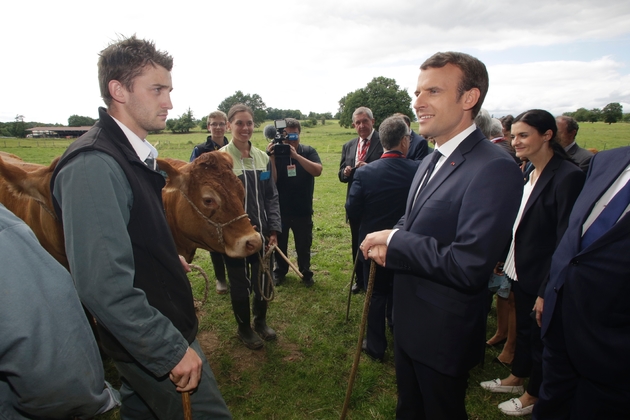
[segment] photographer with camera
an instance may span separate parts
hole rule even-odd
[[[314,148],[300,144],[301,125],[298,120],[291,118],[283,120],[277,120],[275,124],[277,132],[267,148],[274,170],[273,174],[276,184],[279,196],[282,225],[282,232],[278,234],[278,247],[287,256],[289,229],[293,231],[295,246],[298,258],[298,267],[303,276],[303,281],[306,287],[310,287],[314,284],[313,273],[310,269],[310,253],[311,249],[313,224],[312,220],[313,206],[314,178],[320,176],[322,172],[322,165],[318,154]],[[274,271],[274,283],[279,285],[283,282],[288,271],[288,263],[280,257],[276,257],[276,267]],[[269,129],[273,130],[273,126],[265,128],[265,135],[269,138]]]

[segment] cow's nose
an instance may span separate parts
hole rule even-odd
[[[246,247],[248,252],[255,252],[257,249],[257,247],[254,241],[248,240],[246,243]]]

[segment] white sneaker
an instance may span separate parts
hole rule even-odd
[[[523,407],[521,401],[517,398],[513,398],[509,400],[502,403],[498,405],[499,410],[507,415],[512,416],[522,416],[531,414],[533,411],[534,404],[530,405],[526,407]]]
[[[483,388],[491,392],[496,393],[507,393],[524,394],[524,386],[505,386],[501,385],[501,379],[497,379],[481,382],[480,385]]]

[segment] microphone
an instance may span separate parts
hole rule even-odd
[[[277,131],[274,125],[266,125],[264,129],[264,136],[269,140],[271,140],[275,138]]]

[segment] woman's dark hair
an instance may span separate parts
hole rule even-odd
[[[544,135],[548,130],[552,130],[552,136],[549,141],[549,144],[555,154],[565,159],[573,161],[557,140],[557,131],[558,131],[555,117],[547,111],[539,109],[531,109],[520,114],[512,120],[512,125],[518,122],[522,122],[536,129],[540,135]]]

